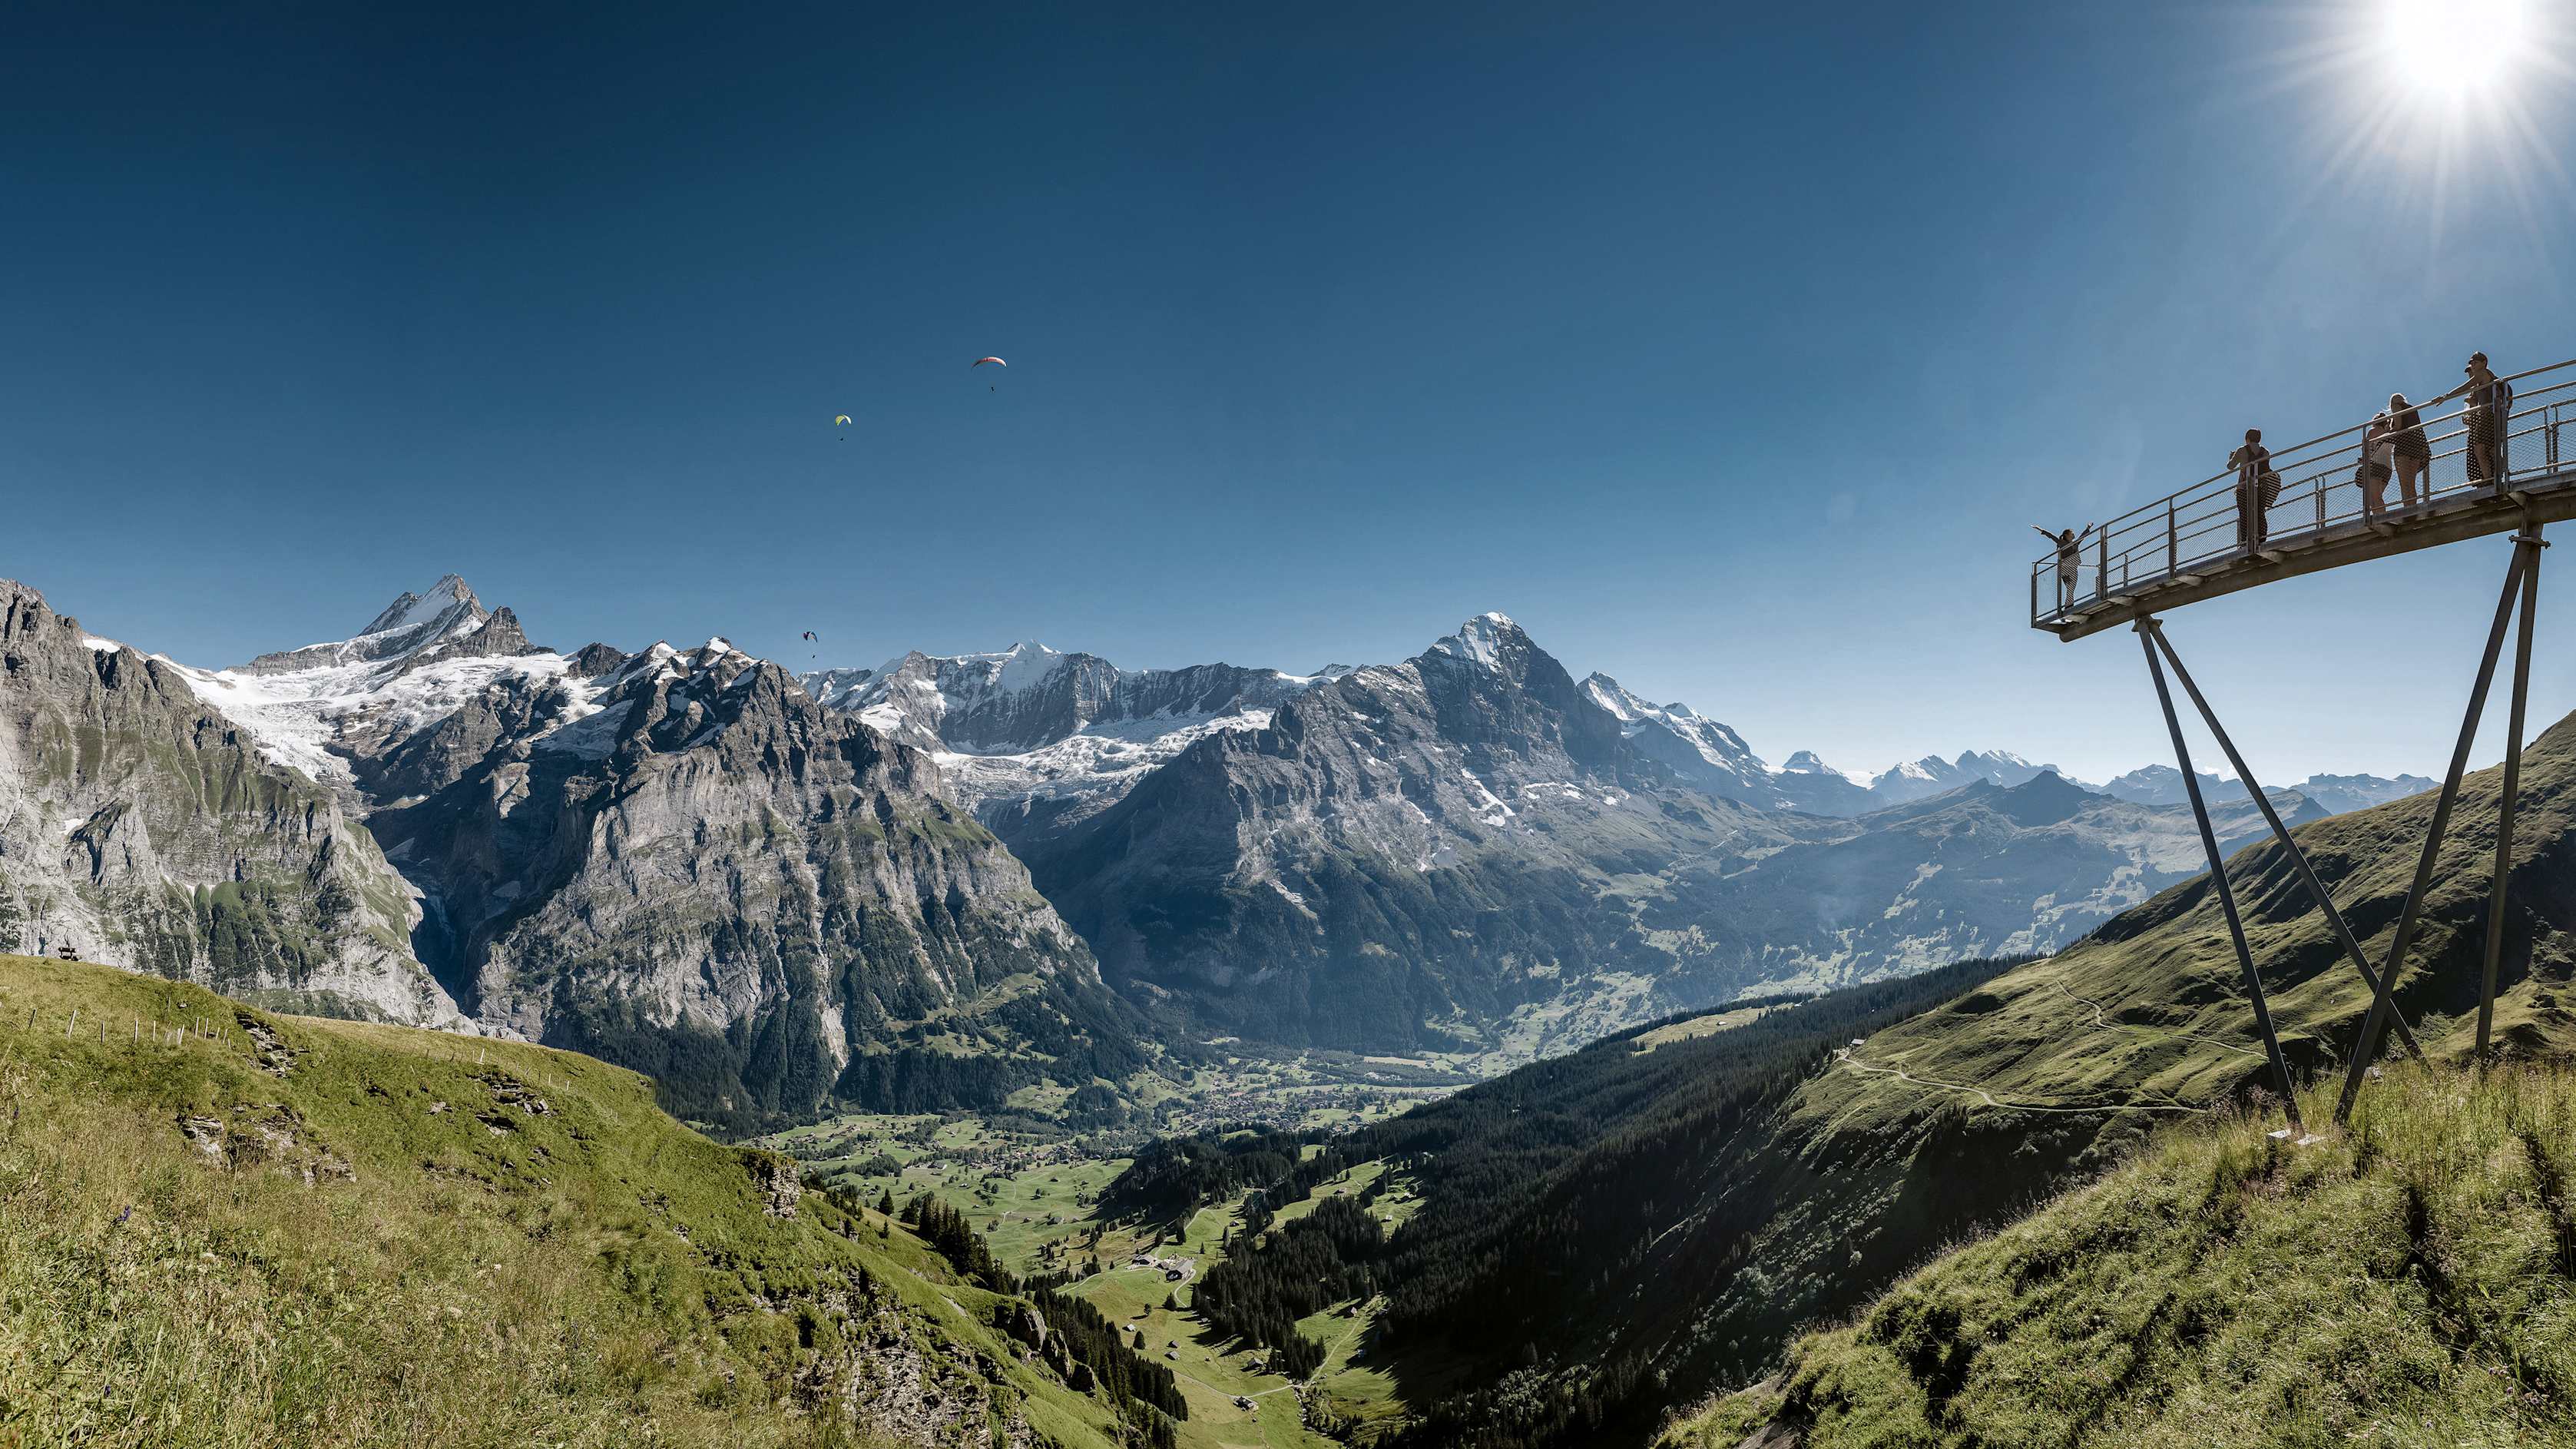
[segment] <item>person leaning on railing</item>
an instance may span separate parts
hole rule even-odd
[[[2280,475],[2270,468],[2270,452],[2261,444],[2261,430],[2248,428],[2243,445],[2230,454],[2226,464],[2237,471],[2236,499],[2238,511],[2237,544],[2249,550],[2262,548],[2267,539],[2266,512],[2277,500],[2281,484]]]
[[[2384,491],[2393,471],[2393,444],[2389,438],[2389,414],[2383,409],[2364,428],[2355,480],[2363,496],[2363,509],[2365,518],[2375,518],[2385,511]]]
[[[2402,508],[2411,510],[2417,506],[2419,490],[2429,499],[2429,470],[2431,453],[2418,410],[2400,393],[2391,393],[2382,436],[2390,451],[2390,460],[2399,489]]]
[[[2513,394],[2510,386],[2490,370],[2486,353],[2474,352],[2463,369],[2468,379],[2458,388],[2432,401],[2437,405],[2455,399],[2465,399],[2464,418],[2467,429],[2467,479],[2473,485],[2489,481],[2501,485],[2507,474],[2504,439]]]

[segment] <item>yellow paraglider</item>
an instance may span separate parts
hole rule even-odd
[[[851,424],[853,419],[848,415],[836,415],[834,422],[836,428],[845,428]],[[841,440],[846,440],[846,433],[840,435]]]

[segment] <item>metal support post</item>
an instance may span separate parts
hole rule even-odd
[[[2294,1083],[2279,1045],[2258,972],[2255,967],[2209,816],[2195,775],[2154,642],[2155,627],[2151,617],[2139,619],[2136,626],[2169,730],[2179,766],[2209,863],[2210,878],[2221,905],[2292,1131],[2304,1137]]]
[[[2365,952],[2303,852],[2286,829],[2280,817],[2162,631],[2160,621],[2150,618],[2141,625],[2157,646],[2261,812],[2277,842],[2283,848],[2370,991],[2376,996],[2380,980],[2366,959]],[[2407,1052],[2420,1062],[2424,1055],[2401,1013],[2392,1012],[2391,1021]]]
[[[2527,520],[2524,533],[2515,538],[2523,574],[2513,683],[2500,791],[2499,818],[2476,1034],[2476,1059],[2482,1072],[2488,1063],[2492,1020],[2506,920],[2507,890],[2512,855],[2540,557],[2539,550],[2547,546],[2542,540],[2540,526]]]
[[[2395,985],[2413,936],[2464,771],[2525,568],[2526,554],[2535,550],[2518,545],[2508,571],[2457,742],[2410,888],[2360,1036],[2356,1041],[2334,1117],[2338,1126],[2346,1122],[2366,1074],[2378,1055],[2381,1033],[2392,1005]]]

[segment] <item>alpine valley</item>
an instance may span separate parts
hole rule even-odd
[[[2562,1397],[2492,1394],[2494,1376],[2564,1353],[2558,1078],[2544,1069],[2488,1124],[2484,1174],[2429,1189],[2432,1104],[2457,1098],[2465,967],[2482,942],[2495,772],[2473,776],[2397,997],[2433,1059],[2374,1096],[2353,1137],[2291,1164],[2262,1127],[2267,1078],[2177,775],[2146,768],[2099,790],[1997,751],[1852,777],[1803,755],[1774,768],[1717,720],[1566,669],[1502,614],[1480,614],[1403,662],[1292,673],[1219,664],[1140,672],[1038,646],[795,676],[726,642],[548,650],[454,577],[396,599],[353,636],[204,670],[88,633],[25,585],[0,585],[0,950],[110,962],[0,960],[0,1362],[101,1365],[62,1406],[101,1402],[173,1332],[230,1375],[155,1390],[224,1429],[206,1443],[349,1442],[508,1423],[537,1441],[789,1442],[1234,1447],[2024,1443],[2052,1411],[2018,1367],[2116,1337],[2128,1357],[2064,1444],[2112,1444],[2177,1391],[2242,1429],[2302,1387],[2229,1369],[2229,1335],[2266,1335],[2321,1373],[2382,1332],[2412,1356],[2322,1397],[2340,1431],[2410,1416],[2576,1430]],[[2349,1052],[2362,988],[2250,803],[2209,790],[2293,1066],[2310,1073]],[[2365,943],[2390,935],[2433,803],[2404,781],[2341,777],[2270,793]],[[2560,1052],[2570,725],[2530,751],[2501,1024],[2517,1051]],[[2248,1236],[2307,1241],[2318,1269],[2281,1280],[2297,1311],[2156,1297],[2156,1274],[2289,1253]],[[297,1385],[313,1375],[373,1385],[356,1439],[307,1427]],[[1917,1264],[2071,1189],[1990,1245]],[[143,1287],[84,1297],[105,1252]],[[2073,1239],[2104,1275],[2061,1279]]]
[[[2152,770],[2097,792],[2004,752],[1929,758],[1862,781],[1802,755],[1772,767],[1722,723],[1595,675],[1578,680],[1502,614],[1481,614],[1404,662],[1293,673],[1218,664],[1141,672],[1039,646],[793,676],[726,643],[545,649],[453,575],[394,600],[352,636],[207,670],[88,634],[24,584],[0,587],[0,948],[74,952],[202,984],[269,1007],[460,1029],[572,1048],[650,1073],[675,1112],[739,1131],[814,1119],[835,1110],[997,1109],[1031,1088],[1167,1097],[1213,1040],[1342,1053],[1435,1053],[1476,1075],[1571,1047],[1646,1018],[1744,995],[1865,983],[1966,958],[2050,951],[2197,869],[2197,837]],[[2329,793],[2275,792],[2293,821],[2403,787],[2347,777]],[[2249,804],[2223,804],[2221,834],[2241,842],[2262,830]]]

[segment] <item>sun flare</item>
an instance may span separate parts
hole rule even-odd
[[[2383,41],[2389,63],[2411,88],[2436,96],[2459,98],[2508,83],[2519,52],[2529,37],[2525,0],[2384,0]]]

